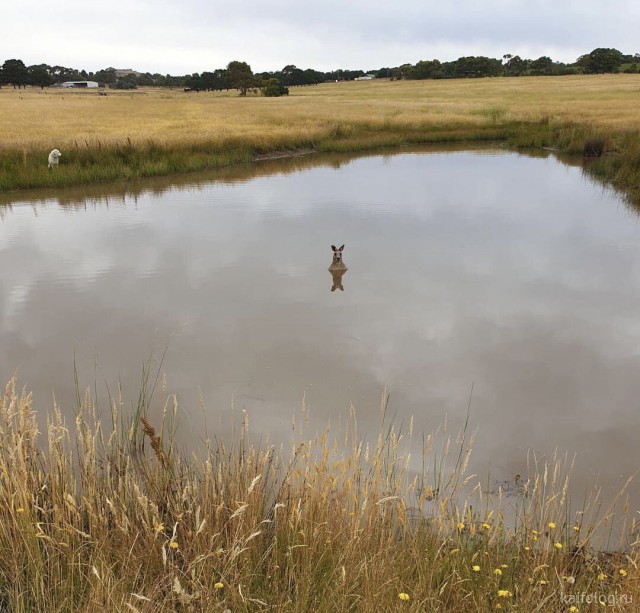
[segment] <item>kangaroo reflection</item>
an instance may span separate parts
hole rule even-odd
[[[344,292],[344,288],[342,284],[342,277],[348,270],[342,259],[342,252],[345,245],[343,244],[339,249],[332,245],[333,255],[333,260],[331,265],[328,269],[332,276],[333,280],[333,284],[331,289],[331,293],[338,289]]]

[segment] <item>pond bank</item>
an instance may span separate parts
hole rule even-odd
[[[216,142],[202,142],[191,145],[180,144],[162,145],[149,140],[141,145],[130,141],[109,146],[78,145],[64,150],[59,168],[50,171],[42,161],[42,152],[38,150],[8,151],[0,155],[0,190],[7,191],[34,188],[58,188],[102,182],[191,173],[290,157],[300,157],[319,152],[368,152],[411,145],[436,144],[494,143],[516,148],[552,149],[581,158],[590,141],[601,140],[605,151],[616,152],[615,156],[606,155],[589,163],[587,169],[595,178],[624,192],[631,202],[640,202],[640,135],[636,133],[603,135],[580,125],[551,126],[549,122],[505,122],[479,127],[459,126],[454,124],[435,127],[398,128],[393,126],[372,128],[363,124],[339,124],[326,133],[308,141],[291,141],[271,142],[267,148],[251,141],[232,137]]]

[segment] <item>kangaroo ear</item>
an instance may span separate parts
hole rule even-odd
[[[336,247],[334,246],[336,245],[331,245],[331,247],[334,252],[337,251],[338,251]]]
[[[340,252],[344,249],[345,245],[343,244],[338,250],[339,252],[340,250]]]

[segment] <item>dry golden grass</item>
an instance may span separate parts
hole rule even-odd
[[[383,611],[492,611],[596,611],[602,605],[565,602],[562,595],[596,594],[620,598],[611,611],[626,610],[640,598],[640,560],[635,525],[631,525],[623,547],[606,555],[590,547],[598,501],[594,499],[584,515],[569,515],[566,470],[558,463],[534,467],[519,483],[517,519],[502,519],[500,492],[489,495],[465,473],[473,438],[464,430],[454,441],[442,433],[426,438],[416,464],[425,466],[425,473],[412,473],[405,437],[390,425],[370,444],[346,433],[333,445],[326,434],[292,442],[291,451],[248,444],[246,419],[237,439],[224,443],[206,440],[203,452],[188,459],[176,448],[170,426],[176,405],[170,397],[156,427],[147,419],[140,425],[149,402],[145,379],[135,417],[128,423],[121,398],[111,404],[112,431],[99,422],[89,394],[80,403],[75,424],[66,424],[57,408],[50,412],[44,441],[40,438],[30,396],[10,381],[0,399],[0,610],[17,612],[180,611],[378,612]]]
[[[128,138],[135,144],[144,144],[151,140],[161,145],[182,145],[203,142],[223,142],[229,139],[249,140],[257,149],[266,149],[284,142],[313,141],[322,137],[338,125],[365,124],[372,127],[406,129],[452,126],[478,127],[492,121],[575,123],[605,130],[622,131],[640,129],[640,75],[594,75],[578,76],[430,81],[386,81],[330,83],[309,87],[291,88],[291,96],[282,98],[240,97],[234,92],[188,94],[178,90],[151,89],[132,92],[109,92],[106,98],[90,91],[28,89],[19,91],[6,87],[0,90],[0,132],[3,136],[1,146],[3,150],[41,149],[46,153],[55,146],[64,151],[75,144],[95,146],[126,142]]]

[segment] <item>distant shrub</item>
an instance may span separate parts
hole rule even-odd
[[[266,80],[262,82],[261,91],[262,95],[268,97],[277,97],[289,94],[289,89],[285,86],[276,78],[271,78]]]

